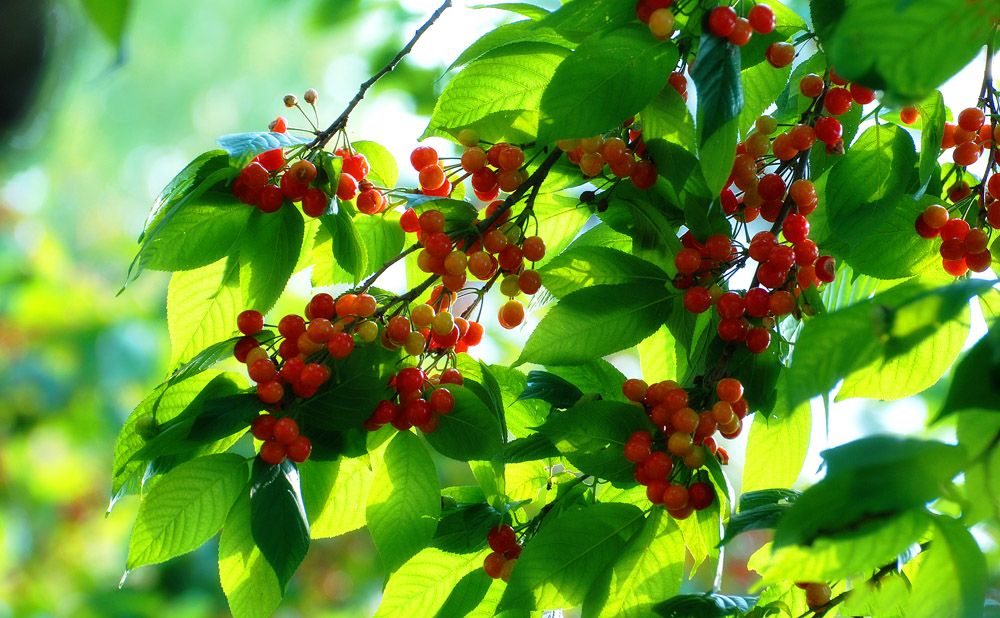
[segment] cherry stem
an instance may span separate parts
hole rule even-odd
[[[446,0],[415,33],[411,39],[397,55],[377,73],[361,85],[357,93],[338,118],[325,130],[317,134],[315,139],[309,145],[309,149],[322,149],[335,134],[346,127],[350,115],[363,98],[368,90],[380,79],[395,68],[398,63],[408,54],[419,39],[437,20],[446,9],[452,6],[452,0]]]

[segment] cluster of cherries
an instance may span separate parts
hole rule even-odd
[[[761,34],[769,34],[776,28],[776,18],[774,12],[769,6],[762,4],[755,4],[747,13],[745,17],[740,17],[731,6],[721,6],[714,9],[708,14],[707,23],[709,31],[715,36],[726,39],[735,46],[742,47],[749,42],[754,32]]]
[[[644,155],[645,148],[640,131],[629,129],[629,143],[620,137],[614,136],[605,137],[599,136],[589,138],[558,140],[556,146],[565,152],[570,162],[578,166],[585,177],[592,178],[602,173],[606,165],[613,176],[620,179],[629,178],[633,185],[640,189],[649,189],[656,183],[657,171],[652,161],[635,158]],[[633,119],[629,119],[622,128],[631,126]]]
[[[728,452],[717,445],[713,436],[718,430],[724,438],[733,439],[742,432],[742,420],[749,411],[741,383],[734,378],[723,378],[716,386],[716,393],[719,399],[710,409],[698,412],[691,408],[688,391],[670,379],[650,385],[640,379],[628,379],[623,385],[623,393],[627,399],[642,406],[650,420],[666,438],[666,450],[653,450],[653,436],[647,431],[635,431],[624,446],[624,457],[635,465],[635,480],[647,488],[647,498],[654,504],[663,504],[674,517],[685,518],[694,510],[702,510],[711,505],[715,494],[710,484],[700,481],[688,484],[684,482],[692,480],[692,472],[702,467],[709,456],[714,456],[724,463],[728,463]]]
[[[467,246],[467,241],[454,242],[445,231],[446,217],[438,210],[428,210],[419,215],[411,208],[400,219],[404,231],[416,233],[423,248],[418,254],[418,266],[423,272],[441,275],[443,287],[450,292],[457,292],[464,288],[469,274],[482,281],[491,280],[499,272],[504,275],[500,286],[501,292],[510,299],[500,309],[498,319],[502,327],[510,329],[522,324],[525,314],[524,305],[513,297],[522,292],[533,296],[541,287],[541,276],[537,270],[526,268],[525,262],[536,262],[544,258],[546,248],[543,239],[537,236],[526,236],[520,226],[509,220],[510,210],[504,211],[479,239]],[[505,202],[495,201],[488,205],[484,212],[485,217],[491,217]]]
[[[487,536],[488,544],[493,551],[484,559],[484,570],[488,576],[494,579],[501,579],[505,582],[508,582],[512,571],[524,547],[518,543],[514,529],[506,524],[492,527]]]
[[[958,114],[957,124],[945,122],[942,149],[947,150],[954,148],[952,157],[955,164],[963,167],[972,165],[978,161],[986,148],[993,144],[1000,143],[1000,123],[995,132],[992,124],[986,122],[986,116],[982,109],[975,108],[967,108]]]
[[[930,205],[917,218],[915,224],[917,233],[925,239],[942,238],[940,253],[944,270],[952,276],[959,277],[971,270],[975,272],[983,272],[991,266],[992,256],[988,247],[990,238],[986,228],[972,228],[962,217],[951,219],[947,208],[937,205]],[[1000,185],[1000,181],[992,184]]]
[[[388,423],[400,431],[408,431],[414,426],[424,433],[433,433],[439,426],[440,416],[450,413],[454,407],[454,395],[443,384],[451,384],[460,385],[464,382],[461,373],[455,368],[446,369],[442,374],[429,379],[424,371],[416,367],[408,367],[399,371],[390,382],[390,386],[397,392],[393,400],[387,399],[380,401],[371,415],[363,425],[368,431],[376,431]]]
[[[312,446],[310,440],[299,433],[299,428],[295,420],[289,417],[278,418],[272,414],[268,413],[257,417],[251,424],[251,433],[257,439],[262,441],[259,453],[261,460],[270,465],[277,465],[284,461],[286,457],[292,461],[298,463],[304,462],[311,455]]]
[[[474,129],[466,128],[459,132],[457,139],[465,148],[459,162],[445,165],[434,148],[423,146],[415,148],[410,155],[411,166],[417,171],[422,193],[426,195],[444,197],[451,195],[455,183],[460,181],[454,177],[461,170],[464,174],[461,178],[469,177],[475,196],[482,201],[489,202],[496,199],[501,192],[514,192],[527,178],[524,152],[519,146],[502,142],[490,145],[480,142],[479,135]]]

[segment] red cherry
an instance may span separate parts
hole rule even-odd
[[[370,171],[370,167],[366,157],[362,154],[358,153],[352,156],[344,157],[342,171],[348,173],[356,179],[365,179]]]
[[[262,461],[270,465],[279,465],[286,457],[286,445],[275,440],[268,440],[261,445],[259,455]]]
[[[842,127],[839,121],[831,116],[824,116],[817,120],[815,127],[815,133],[817,138],[827,144],[833,144],[842,138]]]
[[[703,510],[707,508],[714,502],[715,496],[715,492],[711,485],[703,482],[695,482],[688,489],[688,504],[696,510]]]
[[[748,21],[755,32],[762,34],[767,34],[775,30],[776,20],[773,10],[768,6],[763,4],[757,4],[751,8],[747,16]]]
[[[286,450],[288,458],[294,462],[299,463],[303,462],[308,458],[311,453],[312,448],[311,441],[304,436],[300,435],[287,445]]]
[[[259,440],[264,441],[270,440],[274,434],[274,427],[277,420],[275,416],[271,414],[258,415],[251,424],[251,432],[254,437]]]
[[[716,7],[709,13],[708,22],[709,30],[716,36],[722,38],[728,37],[735,30],[738,17],[734,9],[730,6]]]
[[[263,329],[264,320],[263,316],[260,312],[253,310],[246,310],[239,314],[237,318],[237,328],[245,335],[251,335],[255,334]]]
[[[247,354],[253,349],[260,346],[259,342],[254,337],[246,336],[238,340],[234,347],[234,355],[237,360],[242,363],[246,363]]]
[[[501,526],[494,526],[488,533],[487,538],[490,548],[499,553],[503,553],[512,550],[517,544],[515,532],[511,526],[505,524]]]

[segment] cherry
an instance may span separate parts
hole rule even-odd
[[[274,427],[277,420],[275,416],[271,414],[264,414],[256,417],[251,424],[251,433],[257,440],[266,441],[272,439],[274,435]]]
[[[928,239],[936,238],[940,234],[940,230],[930,227],[927,223],[923,213],[916,218],[915,225],[916,232],[923,238]]]
[[[515,272],[520,268],[524,258],[522,249],[516,245],[507,245],[498,253],[498,260],[500,268],[509,272]]]
[[[959,277],[965,275],[968,271],[968,265],[965,257],[956,261],[948,260],[943,260],[943,268],[948,274],[954,277]]]
[[[419,146],[412,151],[410,157],[411,164],[418,173],[429,166],[436,166],[439,159],[437,151],[434,148],[426,146]]]
[[[749,22],[755,32],[762,34],[767,34],[775,30],[776,20],[773,10],[768,6],[763,4],[757,4],[751,8],[747,16]]]
[[[266,404],[275,404],[281,401],[284,395],[284,389],[280,383],[275,380],[258,383],[256,388],[256,392],[260,401]]]
[[[261,163],[254,161],[249,164],[240,171],[239,177],[247,187],[253,191],[258,191],[264,187],[267,183],[269,178],[269,172]]]
[[[794,61],[795,53],[794,46],[786,42],[775,42],[768,46],[765,53],[766,60],[775,68],[782,68],[789,65]]]
[[[977,108],[966,108],[959,113],[958,120],[958,125],[966,131],[973,132],[978,132],[984,125],[985,119],[985,115],[983,111]]]
[[[800,210],[811,205],[815,205],[818,200],[816,189],[814,185],[810,180],[802,179],[793,182],[788,193]]]
[[[622,389],[624,396],[629,400],[638,402],[641,401],[645,398],[648,387],[647,383],[640,379],[636,379],[627,379],[624,383]]]
[[[437,189],[443,185],[445,181],[445,174],[441,167],[437,165],[430,165],[420,170],[419,175],[419,182],[422,188],[432,190]]]
[[[788,292],[781,290],[771,293],[770,308],[771,313],[776,317],[778,317],[792,313],[796,305],[795,297]]]
[[[694,249],[682,249],[675,257],[675,266],[679,272],[688,274],[698,271],[701,265],[702,257],[700,253]]]
[[[708,22],[708,29],[716,36],[722,38],[728,37],[736,28],[738,16],[733,8],[729,6],[722,6],[714,9],[709,13]]]
[[[810,227],[806,217],[799,214],[789,214],[782,223],[782,233],[788,242],[797,243],[804,241],[808,235]],[[772,257],[775,252],[772,250]],[[790,267],[791,263],[786,266]]]
[[[502,553],[497,552],[493,552],[486,557],[484,561],[484,570],[488,576],[494,579],[499,579],[507,560]]]
[[[449,368],[442,372],[439,380],[440,384],[450,384],[463,385],[464,379],[460,371],[455,368]]]
[[[470,173],[474,173],[484,168],[487,163],[487,155],[485,151],[478,147],[472,147],[466,149],[461,158],[461,165],[464,171]]]
[[[357,198],[356,203],[358,210],[364,214],[372,215],[381,212],[384,204],[384,198],[381,192],[374,189],[370,189],[360,193]]]
[[[521,292],[528,295],[532,295],[538,292],[541,286],[541,276],[536,270],[524,270],[518,277],[518,286]]]
[[[497,157],[497,161],[496,165],[502,170],[512,171],[517,170],[524,164],[524,152],[518,147],[509,144],[508,147],[500,151]]]
[[[957,145],[953,153],[953,159],[956,165],[963,166],[973,165],[978,159],[981,153],[981,147],[972,142],[964,142]]]
[[[338,199],[346,201],[353,199],[357,195],[358,189],[358,183],[356,179],[349,174],[342,172],[338,179],[338,186],[336,191],[336,195]]]
[[[323,384],[329,377],[329,371],[325,366],[315,363],[309,363],[304,366],[300,374],[299,383],[308,388],[316,388]]]
[[[407,422],[410,424],[418,427],[427,423],[432,418],[432,412],[428,402],[422,398],[417,398],[409,401],[403,406],[403,413]]]
[[[275,379],[277,375],[277,371],[273,362],[270,359],[264,358],[255,361],[248,366],[248,376],[254,381],[259,383],[263,382],[267,382]]]
[[[488,168],[482,168],[473,174],[471,178],[471,183],[475,191],[482,193],[489,193],[499,188],[497,176],[495,172]]]
[[[692,313],[700,314],[707,310],[712,305],[712,299],[709,291],[705,288],[696,286],[688,289],[685,293],[683,302],[686,309]]]
[[[842,125],[837,119],[830,116],[824,116],[817,120],[815,126],[815,133],[817,138],[821,141],[827,144],[833,144],[842,138]]]
[[[298,160],[286,172],[283,178],[287,178],[291,182],[299,184],[307,185],[313,181],[317,175],[317,171],[315,165],[309,161],[305,160]]]
[[[353,350],[355,345],[353,336],[344,332],[333,335],[328,344],[328,349],[332,357],[340,359],[348,357]]]
[[[285,161],[282,150],[279,148],[264,152],[254,158],[254,161],[259,162],[269,173],[284,167]]]
[[[264,442],[261,446],[259,454],[261,460],[270,465],[279,465],[286,457],[286,445],[275,440],[269,440]]]
[[[769,313],[770,294],[765,290],[761,288],[752,288],[746,292],[744,300],[745,311],[748,316],[759,318],[764,317]]]
[[[716,303],[716,309],[721,318],[738,318],[742,317],[745,311],[745,306],[743,298],[737,293],[732,291],[724,293],[720,296]]]
[[[830,586],[825,583],[808,583],[805,587],[807,607],[816,608],[821,607],[830,602],[832,594]]]
[[[682,509],[688,505],[689,497],[687,488],[681,485],[670,485],[663,494],[663,504],[670,510],[677,510]]]
[[[638,161],[630,177],[630,181],[638,188],[643,190],[651,188],[656,183],[657,175],[656,169],[652,162],[648,161]]]
[[[748,328],[747,324],[744,320],[732,318],[724,318],[719,323],[717,330],[720,337],[726,341],[744,341],[748,332]]]
[[[786,271],[795,263],[795,254],[793,248],[782,244],[780,244],[773,247],[768,256],[767,264],[782,271]],[[801,228],[798,228],[794,223],[790,225],[790,231],[793,235],[801,233]],[[789,215],[790,218],[797,215]]]
[[[664,479],[672,472],[673,466],[673,461],[667,453],[660,451],[649,453],[642,464],[645,475],[651,480],[660,480]]]
[[[506,302],[500,309],[498,318],[501,326],[506,329],[513,329],[523,322],[525,315],[524,306],[518,300],[512,299]]]
[[[727,38],[729,42],[736,46],[741,47],[747,44],[751,38],[753,33],[753,30],[748,20],[742,17],[737,19],[736,27],[732,33]]]
[[[306,191],[302,197],[302,209],[305,214],[312,217],[318,217],[323,215],[330,203],[330,198],[320,189],[313,188]]]
[[[809,98],[816,98],[822,94],[824,87],[824,83],[823,78],[816,74],[811,73],[804,76],[799,83],[799,89],[802,95]]]
[[[418,392],[422,390],[425,378],[424,372],[418,368],[412,367],[408,367],[400,370],[396,377],[396,388],[402,394]]]
[[[710,484],[703,482],[695,482],[688,489],[688,504],[696,510],[703,510],[709,507],[714,502],[715,496],[715,492]]]
[[[914,107],[904,107],[900,113],[901,121],[907,125],[911,125],[915,123],[919,117],[919,111]]]
[[[650,455],[650,443],[634,440],[629,440],[624,447],[624,457],[629,461],[633,463],[640,464],[644,462]]]
[[[669,486],[669,483],[664,479],[656,479],[649,482],[646,488],[646,495],[648,500],[652,503],[658,505],[663,504],[663,494]]]
[[[815,268],[815,274],[817,279],[822,282],[827,283],[831,282],[835,280],[836,268],[835,258],[831,256],[822,256],[816,261]]]
[[[692,433],[697,429],[700,419],[697,413],[689,407],[685,407],[673,413],[670,420],[671,424],[678,432],[685,433]]]
[[[723,378],[716,386],[716,393],[720,400],[730,403],[735,403],[743,396],[743,386],[739,381],[733,378]]]
[[[845,88],[832,88],[827,93],[824,99],[824,106],[829,113],[834,116],[839,116],[849,111],[853,104],[853,98],[849,90]]]
[[[993,173],[987,182],[987,187],[989,192],[995,199],[1000,200],[1000,174]]]
[[[304,436],[300,435],[287,445],[286,449],[288,458],[294,462],[299,463],[303,462],[308,458],[311,453],[312,448],[311,441]]]
[[[867,88],[856,83],[852,83],[849,88],[854,101],[862,105],[868,104],[875,100],[875,94],[874,90]]]
[[[497,552],[502,554],[511,550],[517,545],[515,532],[511,526],[505,524],[500,526],[495,526],[488,531],[487,540],[490,548]]]
[[[351,156],[344,157],[343,162],[342,171],[348,173],[357,179],[362,179],[366,178],[370,170],[369,164],[366,158],[363,154],[357,153]]]
[[[769,347],[771,338],[770,332],[765,328],[755,327],[748,330],[746,342],[748,350],[753,354],[759,354],[763,352]]]
[[[279,116],[268,125],[269,131],[279,133],[285,133],[287,130],[287,121],[285,117]]]
[[[544,258],[545,252],[545,245],[543,240],[537,236],[533,236],[525,239],[522,245],[523,258],[532,262],[537,262]]]
[[[448,414],[454,409],[454,396],[447,388],[441,387],[433,391],[429,399],[429,403],[431,411],[436,414]]]
[[[651,33],[658,39],[665,40],[671,37],[675,30],[675,16],[671,11],[665,8],[655,9],[650,16],[648,23]]]
[[[983,272],[992,266],[992,256],[990,250],[985,250],[978,253],[970,253],[965,256],[964,260],[969,270],[976,272]]]
[[[246,336],[238,340],[234,347],[234,355],[237,360],[242,363],[246,362],[247,356],[251,349],[261,346],[260,344],[254,337]]]
[[[921,215],[926,225],[931,228],[937,230],[943,227],[949,220],[949,213],[947,209],[939,205],[931,205],[926,208]]]

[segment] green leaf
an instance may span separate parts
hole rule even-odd
[[[880,213],[863,232],[859,230],[848,240],[850,247],[849,252],[840,251],[847,263],[857,272],[881,279],[891,279],[906,278],[940,268],[939,241],[924,239],[914,232],[914,221],[930,205],[943,203],[940,199],[926,194],[918,200],[914,195],[900,194],[887,196],[879,205]]]
[[[636,344],[654,332],[664,321],[669,311],[671,296],[663,286],[650,286],[644,283],[597,285],[570,293],[547,313],[529,338],[516,364],[527,362],[539,364],[574,365],[586,363],[597,357],[605,356]],[[612,338],[607,336],[609,327],[614,329],[616,336]]]
[[[924,505],[940,495],[941,486],[949,481],[960,471],[965,459],[961,448],[938,442],[885,436],[875,436],[861,439],[821,453],[827,462],[827,474],[825,478],[802,494],[781,521],[774,538],[774,547],[809,544],[819,537],[850,531],[861,524]]]
[[[744,492],[792,486],[798,478],[805,460],[810,441],[812,418],[809,402],[804,402],[794,407],[788,406],[788,385],[780,380],[777,389],[778,396],[773,416],[758,413],[754,416],[749,433],[741,487]]]
[[[122,45],[123,34],[131,6],[131,0],[83,0],[82,5],[89,19],[113,47],[120,49]]]
[[[210,443],[231,436],[239,431],[247,429],[259,413],[264,407],[255,393],[244,393],[242,394],[213,398],[205,401],[201,411],[193,420],[188,437],[190,441],[197,443]]]
[[[234,618],[267,618],[279,605],[283,595],[283,589],[274,570],[264,557],[254,540],[251,529],[250,491],[243,491],[233,506],[225,523],[219,542],[219,571],[222,587],[228,599],[229,606]]]
[[[225,522],[231,508],[246,484],[248,473],[245,458],[234,454],[216,454],[199,458],[179,465],[164,476],[142,500],[130,540],[127,567],[130,571],[139,566],[158,563],[193,550],[215,535]]]
[[[433,538],[441,510],[440,487],[435,467],[425,447],[413,433],[399,432],[389,443],[384,454],[382,465],[378,468],[367,500],[366,515],[369,529],[387,573],[393,573],[414,556]]]
[[[147,461],[135,460],[136,455],[161,433],[161,426],[182,415],[193,415],[199,413],[205,401],[213,398],[232,394],[238,391],[243,380],[238,374],[207,371],[173,383],[162,384],[138,405],[126,421],[120,432],[115,445],[112,488],[113,501],[125,493],[137,493]]]
[[[592,137],[618,125],[637,113],[661,91],[678,59],[678,50],[671,40],[661,41],[649,36],[647,27],[640,24],[630,24],[602,30],[585,40],[556,69],[541,99],[541,124],[537,141],[549,143],[559,139]]]
[[[234,177],[238,171],[230,169],[228,155],[222,150],[213,150],[201,154],[192,161],[167,184],[156,199],[138,241],[142,243],[147,233],[158,225],[173,209],[178,204],[192,193],[203,192],[219,181],[222,176]]]
[[[339,283],[353,284],[356,280],[355,274],[342,267],[341,263],[354,264],[363,257],[365,258],[364,274],[373,271],[402,251],[405,240],[405,234],[399,224],[399,214],[390,211],[380,215],[372,215],[358,214],[353,217],[353,225],[363,246],[355,249],[360,254],[348,257],[338,252],[344,249],[335,249],[335,238],[331,237],[329,228],[321,227],[311,254],[313,267],[312,274],[313,285],[333,285]],[[354,241],[354,235],[348,230],[347,243]]]
[[[827,66],[825,55],[821,52],[816,52],[804,61],[795,66],[788,83],[776,102],[776,109],[771,115],[777,119],[779,123],[791,124],[798,122],[801,116],[813,101],[813,99],[802,95],[799,86],[800,81],[805,75],[813,73],[822,75],[827,71]]]
[[[526,389],[526,376],[518,370],[499,365],[487,366],[465,354],[458,355],[458,367],[467,380],[471,378],[470,386],[475,389],[477,381],[486,391],[486,398],[479,393],[487,407],[493,411],[500,422],[506,425],[505,430],[518,438],[533,433],[533,428],[541,424],[547,415],[549,409],[542,402],[534,400],[520,400],[519,395]]]
[[[952,381],[947,395],[936,420],[956,412],[971,410],[983,410],[1000,411],[1000,332],[991,330],[968,351],[962,360],[954,368]]]
[[[376,345],[358,346],[346,359],[333,359],[331,377],[314,396],[302,401],[299,408],[310,425],[329,430],[340,430],[361,425],[370,415],[380,400],[384,399],[389,393],[386,387],[387,379],[383,381],[384,365],[395,355]]]
[[[662,269],[644,260],[612,248],[583,246],[569,249],[558,255],[539,271],[542,276],[546,289],[558,298],[582,288],[598,285],[607,285],[633,283],[663,286],[671,279]]]
[[[483,569],[476,569],[466,574],[453,588],[446,601],[434,616],[434,618],[450,618],[454,616],[462,616],[466,618],[494,618],[496,608],[507,585],[501,580],[494,580],[487,575]],[[529,613],[521,611],[505,612],[497,615],[501,618],[528,618]]]
[[[547,367],[548,371],[566,380],[575,385],[586,395],[597,395],[606,400],[625,402],[626,400],[622,391],[622,385],[626,378],[614,365],[602,359],[597,359],[585,364],[566,367]]]
[[[212,345],[230,338],[236,329],[236,318],[243,305],[239,284],[239,262],[233,258],[226,258],[201,268],[172,274],[167,293],[167,319],[171,342],[171,368],[192,359],[200,352]]]
[[[321,227],[318,237],[317,249],[322,246],[326,250],[325,237],[330,237],[330,252],[337,266],[349,275],[349,283],[358,283],[368,272],[368,256],[364,241],[347,209],[341,209],[335,214],[325,214],[320,217]],[[313,256],[314,261],[325,264],[330,255],[320,257],[314,249]],[[325,273],[332,267],[326,267]]]
[[[837,72],[845,78],[886,92],[886,97],[895,102],[912,102],[922,99],[973,60],[987,40],[993,20],[1000,16],[1000,9],[988,2],[971,8],[964,0],[913,0],[889,3],[878,0],[855,0],[846,6],[835,27],[820,40]]]
[[[518,2],[520,3],[504,3],[476,5],[467,7],[471,9],[497,9],[512,12],[529,18],[533,20],[537,20],[549,15],[550,11],[538,6],[528,3]]]
[[[666,618],[721,618],[749,612],[757,602],[758,597],[748,596],[734,596],[715,593],[697,594],[678,595],[656,606],[654,610],[657,614]]]
[[[536,610],[554,607],[573,607],[582,603],[597,576],[620,554],[629,538],[640,529],[644,522],[642,510],[632,505],[599,503],[585,508],[565,512],[552,522],[540,529],[521,554],[500,604],[501,609],[521,609]]]
[[[309,143],[312,138],[300,137],[286,133],[266,132],[249,132],[222,136],[217,139],[217,143],[228,153],[232,166],[238,169],[244,167],[257,155],[270,150]]]
[[[468,554],[452,554],[433,547],[427,547],[419,551],[396,571],[389,579],[374,618],[432,618],[444,604],[452,591],[467,574],[480,570],[487,551]]]
[[[230,254],[238,248],[239,239],[251,215],[259,211],[240,202],[227,190],[211,190],[198,194],[200,187],[188,194],[158,221],[151,230],[147,230],[143,242],[131,268],[133,278],[143,269],[166,271],[192,270],[215,262]]]
[[[270,215],[254,209],[242,239],[240,250],[240,281],[244,307],[265,313],[271,309],[284,289],[298,260],[304,237],[304,220],[297,209],[287,206]]]
[[[567,38],[577,42],[582,41],[599,30],[611,28],[635,20],[634,7],[622,3],[617,0],[576,0],[572,2],[564,3],[562,7],[552,12],[539,22],[540,26],[552,28]]]
[[[658,266],[667,273],[674,273],[674,256],[683,248],[677,236],[678,225],[684,221],[684,214],[660,193],[659,189],[667,190],[667,181],[657,181],[657,185],[650,190],[643,192],[630,183],[618,186],[610,200],[608,210],[599,216],[617,231],[627,234],[632,238],[631,253]],[[685,209],[688,204],[701,203],[704,210],[704,201],[691,195],[684,203]]]
[[[916,105],[921,120],[921,143],[918,174],[920,187],[926,189],[936,169],[938,156],[944,133],[944,126],[947,119],[948,110],[944,103],[942,94],[938,91],[934,91],[928,98]]]
[[[548,437],[540,434],[533,434],[525,438],[519,438],[507,443],[494,458],[508,464],[539,460],[559,456],[560,452]]]
[[[976,540],[961,522],[942,516],[935,516],[934,521],[935,533],[931,545],[912,580],[912,591],[906,617],[911,618],[928,618],[946,615],[971,618],[982,615],[987,587],[987,562]]]
[[[525,20],[501,25],[483,35],[459,55],[457,59],[448,67],[449,71],[466,64],[499,47],[513,43],[526,42],[537,42],[548,43],[568,48],[572,48],[573,44],[551,28],[541,27],[535,22],[531,20]]]
[[[449,414],[439,416],[440,424],[436,431],[424,435],[426,440],[436,451],[448,457],[462,461],[491,459],[503,445],[501,429],[497,418],[472,391],[462,386],[448,385],[448,389],[454,397],[455,403],[453,410]]]
[[[624,458],[623,449],[631,434],[639,430],[652,431],[652,426],[641,409],[632,405],[610,401],[591,401],[578,404],[565,411],[553,413],[538,431],[550,440],[571,464],[584,473],[612,481],[626,483],[634,482],[633,464]]]
[[[670,516],[662,509],[654,509],[648,516],[642,529],[629,542],[618,559],[599,576],[590,590],[583,605],[583,618],[599,618],[607,616],[621,618],[640,618],[648,615],[651,608],[657,601],[674,596],[679,592],[684,567],[685,551],[679,528]]]
[[[753,508],[744,508],[742,502],[740,511],[732,516],[726,525],[725,534],[720,544],[725,546],[736,537],[746,531],[772,529],[776,528],[780,519],[791,506],[792,502],[781,501],[773,503],[760,505]]]
[[[876,296],[843,309],[818,316],[807,323],[798,338],[788,380],[790,405],[797,405],[812,396],[827,392],[842,378],[870,367],[885,370],[867,372],[857,384],[871,384],[870,380],[886,379],[889,386],[883,386],[882,396],[903,396],[930,385],[946,370],[952,361],[948,358],[918,357],[921,342],[928,338],[932,345],[945,347],[937,337],[951,338],[954,332],[944,328],[938,335],[941,325],[958,316],[961,323],[968,308],[967,298],[990,289],[990,283],[975,280],[951,284],[940,288],[933,287],[940,281],[937,276],[907,281]],[[905,366],[905,361],[895,364],[891,362],[893,357],[910,359],[913,365]],[[847,391],[856,395],[859,390]]]
[[[579,199],[555,193],[541,194],[535,199],[533,209],[534,219],[537,224],[537,230],[533,225],[528,228],[530,232],[543,238],[546,246],[545,256],[534,265],[536,269],[545,265],[563,251],[577,236],[591,218],[590,209],[580,203]],[[543,278],[547,290],[547,281]]]
[[[857,575],[867,574],[893,561],[921,539],[930,522],[927,513],[921,509],[902,510],[899,514],[868,521],[856,522],[848,529],[827,533],[807,545],[784,546],[773,552],[762,583],[773,583],[790,580],[815,581],[834,581]]]
[[[689,579],[694,577],[698,569],[706,560],[717,561],[721,554],[719,548],[721,537],[722,506],[719,500],[715,500],[707,509],[696,511],[686,519],[677,521],[682,532],[685,544],[693,560],[689,575]],[[716,493],[720,496],[724,494],[725,490],[720,491],[716,485]]]
[[[364,505],[360,503],[360,497],[367,496],[375,475],[362,458],[342,457],[332,461],[317,461],[312,458],[298,465],[303,501],[309,520],[311,538],[315,539],[336,537],[364,526],[366,522]]]
[[[583,395],[582,391],[570,382],[554,374],[542,371],[531,371],[527,376],[526,389],[518,396],[518,400],[527,399],[540,399],[556,407],[567,408],[571,407],[577,403]]]
[[[418,215],[431,210],[437,210],[446,216],[446,225],[445,230],[449,232],[463,228],[468,228],[467,225],[455,225],[459,224],[469,224],[479,217],[479,211],[470,202],[463,200],[411,194],[406,194],[407,207],[416,211]],[[449,228],[449,223],[453,226]]]
[[[266,464],[259,458],[255,458],[252,471],[250,493],[251,529],[254,540],[264,557],[274,570],[283,591],[306,554],[309,546],[310,530],[301,493],[299,473],[294,463],[287,458],[277,465]]]
[[[700,39],[697,60],[692,68],[692,77],[696,85],[698,98],[697,121],[699,156],[702,171],[712,195],[718,195],[729,176],[735,156],[735,150],[739,137],[738,119],[743,106],[743,95],[740,77],[740,50],[725,39],[706,33]]]
[[[390,189],[395,187],[399,178],[399,170],[395,159],[389,151],[382,145],[372,141],[351,141],[351,148],[357,153],[363,154],[368,161],[370,169],[369,174],[374,174],[374,178],[383,186]]]
[[[745,135],[753,127],[756,120],[775,102],[785,89],[788,84],[792,69],[791,65],[781,68],[775,68],[767,62],[763,62],[744,68],[740,72],[741,85],[744,99],[744,103],[739,115],[739,131],[741,136]],[[745,64],[747,54],[744,48],[740,53]],[[757,38],[756,32],[753,40]]]
[[[479,132],[481,139],[493,142],[504,140],[516,142],[531,141],[538,129],[539,111],[545,90],[560,64],[570,54],[566,48],[556,44],[526,41],[504,45],[485,53],[466,67],[449,82],[439,97],[424,137],[435,134],[448,133],[455,134],[463,128],[473,128]]]

